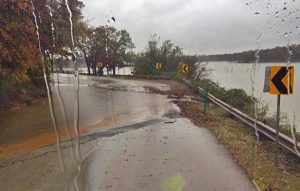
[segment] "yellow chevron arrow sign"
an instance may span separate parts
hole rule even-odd
[[[162,68],[162,64],[161,63],[157,63],[156,66],[157,70],[160,70]]]
[[[189,72],[189,68],[188,64],[183,64],[182,68],[182,72],[186,74]]]
[[[273,66],[271,67],[270,84],[270,94],[281,95],[286,95],[293,94],[294,90],[294,66],[292,66],[288,68],[285,66]]]

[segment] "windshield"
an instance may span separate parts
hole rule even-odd
[[[37,190],[73,190],[77,191],[100,190],[130,191],[135,190],[185,191],[212,190],[300,190],[300,103],[299,99],[300,25],[300,2],[295,0],[254,0],[248,1],[242,0],[163,0],[122,0],[97,1],[93,0],[0,0],[0,190],[10,191]]]

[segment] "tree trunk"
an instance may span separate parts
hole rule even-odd
[[[86,52],[83,48],[82,51],[84,55],[85,60],[88,70],[88,74],[90,75],[91,74],[90,69],[90,65],[87,58]]]
[[[116,75],[116,67],[114,62],[113,65],[113,75]]]
[[[93,64],[93,74],[96,75],[97,74],[96,67],[96,63],[94,59]]]
[[[96,66],[95,68],[95,64],[96,63],[92,62],[92,71],[93,75],[96,75],[96,69],[95,71]]]

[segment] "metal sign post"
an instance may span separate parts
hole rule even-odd
[[[279,143],[280,121],[280,107],[281,95],[288,95],[293,94],[294,90],[294,66],[289,67],[283,66],[267,66],[266,69],[265,75],[265,79],[264,92],[269,92],[270,94],[277,95],[277,107],[276,126],[276,130],[275,151],[275,166],[279,165],[278,164],[279,156]]]
[[[275,152],[275,166],[279,165],[278,164],[279,147],[279,139],[280,123],[279,125],[280,121],[280,101],[281,97],[279,94],[277,97],[277,109],[276,124],[276,137]]]

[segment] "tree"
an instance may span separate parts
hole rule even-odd
[[[38,48],[38,44],[36,32],[36,28],[33,16],[33,9],[29,0],[0,0],[0,76],[0,102],[5,101],[4,96],[8,98],[11,93],[17,92],[16,95],[21,95],[24,84],[31,83],[39,86],[44,85],[42,78],[43,74],[41,67],[41,56]],[[54,53],[60,54],[65,46],[69,46],[66,39],[69,34],[68,21],[66,8],[63,1],[53,0],[33,0],[38,24],[41,43],[41,47],[44,58],[48,58],[49,63],[45,60],[46,67],[52,61]],[[75,23],[82,18],[81,14],[82,2],[78,0],[68,0],[73,13],[73,19]],[[56,37],[55,47],[54,49],[51,26],[51,22],[54,24],[56,31],[55,35]],[[48,6],[51,7],[53,14],[53,18],[51,17]]]
[[[145,75],[157,75],[157,70],[155,67],[156,63],[162,63],[162,67],[161,72],[164,75],[170,75],[174,77],[179,76],[183,76],[182,71],[181,73],[181,68],[183,64],[188,64],[190,68],[190,72],[187,76],[191,78],[197,76],[196,73],[198,72],[196,64],[198,61],[197,55],[184,55],[180,47],[176,46],[169,40],[163,41],[160,46],[160,38],[156,35],[151,35],[147,44],[147,46],[144,52],[138,53],[135,57],[135,73]]]
[[[88,56],[91,51],[91,43],[92,43],[91,39],[93,30],[87,26],[87,24],[83,22],[79,22],[78,25],[78,34],[76,40],[77,44],[76,42],[78,48],[83,54],[84,59],[86,63],[88,69],[88,73],[90,76],[91,72],[91,65],[89,61]]]
[[[119,31],[112,27],[103,26],[99,26],[95,28],[89,27],[86,24],[82,23],[80,29],[81,27],[81,35],[78,35],[78,39],[77,41],[78,47],[83,54],[87,64],[89,72],[90,74],[90,68],[92,69],[94,76],[97,72],[97,63],[101,62],[105,64],[108,70],[113,69],[113,73],[115,76],[115,67],[118,65],[123,65],[126,63],[131,62],[133,53],[131,51],[134,47],[134,45],[129,34],[126,30],[121,30]]]
[[[166,73],[171,73],[180,69],[179,66],[183,64],[183,56],[184,56],[181,49],[177,46],[176,46],[169,40],[167,40],[163,42],[161,46],[159,55],[160,59],[159,59],[161,63],[163,63],[165,67],[164,66],[163,71],[168,72]]]
[[[131,57],[132,53],[131,50],[135,47],[129,34],[126,30],[117,31],[115,28],[109,27],[105,27],[106,37],[107,41],[108,57],[107,64],[108,62],[109,67],[113,69],[113,75],[115,75],[115,69],[117,65],[119,66],[129,62],[131,61]]]
[[[135,66],[134,70],[135,74],[144,75],[154,75],[158,72],[157,71],[155,67],[155,64],[160,61],[160,53],[159,47],[160,39],[161,38],[156,35],[151,35],[147,43],[147,46],[144,52],[143,52],[136,54],[134,60]]]
[[[0,26],[1,24],[0,33],[0,71],[1,79],[7,78],[11,78],[16,84],[20,84],[30,80],[27,74],[29,69],[35,69],[39,68],[37,60],[40,60],[39,52],[36,45],[37,43],[35,33],[35,27],[32,21],[32,12],[31,6],[29,2],[25,0],[18,0],[6,1],[2,0],[0,4]]]

